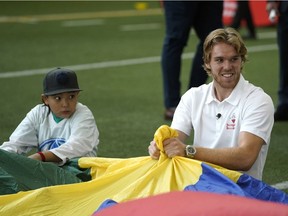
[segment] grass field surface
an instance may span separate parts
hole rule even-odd
[[[163,120],[162,78],[160,64],[161,47],[165,29],[163,11],[158,1],[138,5],[136,1],[114,2],[109,1],[97,2],[86,1],[72,2],[35,2],[0,2],[0,78],[1,94],[0,143],[5,141],[30,109],[40,102],[43,74],[58,66],[71,68],[77,72],[80,86],[84,91],[80,94],[80,101],[88,106],[94,114],[100,134],[99,157],[131,157],[147,155],[147,147],[156,129],[161,125],[171,123]],[[247,41],[249,62],[245,66],[243,74],[251,82],[263,88],[272,98],[276,106],[277,102],[278,74],[278,53],[275,26],[257,28],[258,40]],[[273,184],[288,181],[287,162],[288,143],[287,122],[280,123],[276,122],[273,129],[270,148],[264,173],[264,181]],[[181,75],[183,94],[187,89],[190,65],[197,42],[197,38],[192,31],[191,37],[183,55],[182,77]]]

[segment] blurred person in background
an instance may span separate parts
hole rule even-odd
[[[231,27],[237,30],[239,30],[242,21],[245,21],[247,30],[248,30],[247,35],[245,35],[244,34],[243,39],[256,39],[256,34],[255,27],[249,4],[249,0],[241,0],[237,1],[237,9],[232,22]]]
[[[192,63],[190,74],[190,79],[188,88],[200,86],[206,82],[208,77],[202,66],[203,64],[203,43],[206,37],[212,30],[223,27],[222,19],[223,7],[223,1],[163,1],[163,5],[164,9],[166,26],[166,32],[163,44],[161,65],[162,67],[163,85],[164,91],[164,104],[165,106],[164,119],[168,120],[172,120],[176,107],[180,101],[181,93],[181,83],[180,79],[181,69],[181,56],[189,38],[191,28],[193,28],[199,40]]]
[[[267,1],[266,9],[269,14],[273,9],[278,17],[277,32],[277,39],[279,54],[279,81],[278,98],[278,102],[276,110],[274,114],[275,121],[288,121],[288,1]]]

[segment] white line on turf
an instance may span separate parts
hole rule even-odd
[[[288,189],[288,181],[283,181],[285,182],[277,183],[271,186],[273,187],[280,190]]]
[[[75,65],[63,66],[64,67],[69,68],[72,70],[78,71],[95,69],[104,68],[115,67],[133,65],[141,64],[150,63],[160,62],[161,58],[160,56],[156,56],[152,57],[140,58],[114,61],[100,62],[84,64]],[[0,78],[6,78],[17,77],[30,76],[40,74],[45,74],[45,73],[55,67],[50,67],[52,68],[45,68],[29,70],[15,71],[1,72],[0,74]],[[248,47],[249,52],[257,52],[274,50],[278,49],[276,44],[266,44],[268,45],[264,45]],[[183,54],[182,58],[184,59],[188,59],[193,58],[194,54],[192,51],[191,53],[187,53]]]
[[[150,23],[148,24],[138,24],[124,25],[120,26],[120,30],[125,31],[134,31],[145,30],[149,30],[160,29],[161,28],[161,24],[159,23]]]
[[[276,38],[277,36],[277,35],[276,31],[272,31],[270,32],[262,32],[257,34],[258,39],[263,39]]]
[[[132,10],[114,11],[110,11],[88,12],[71,13],[51,14],[34,15],[16,16],[0,16],[0,23],[27,23],[36,22],[49,21],[70,20],[85,19],[106,18],[124,17],[139,16],[156,16],[163,15],[163,11],[162,8],[150,8],[152,9],[140,10]]]
[[[102,25],[104,24],[104,20],[102,19],[91,19],[87,20],[79,20],[67,21],[63,21],[62,24],[63,27],[74,27],[91,26]]]

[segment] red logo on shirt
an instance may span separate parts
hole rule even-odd
[[[234,112],[230,117],[227,124],[226,125],[226,129],[229,130],[234,130],[236,125],[236,120]]]

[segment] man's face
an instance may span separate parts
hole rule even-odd
[[[206,64],[206,68],[207,67],[211,69],[211,76],[213,77],[215,85],[216,91],[220,89],[221,89],[222,92],[223,90],[231,92],[237,84],[240,78],[242,62],[241,58],[234,48],[234,47],[225,43],[220,43],[213,46],[211,53],[211,58],[210,62]]]
[[[66,92],[64,93],[57,94],[55,95],[47,96],[43,96],[44,103],[48,106],[49,106],[51,110],[57,117],[64,118],[68,118],[75,112],[77,103],[78,101],[78,96],[79,92]]]

